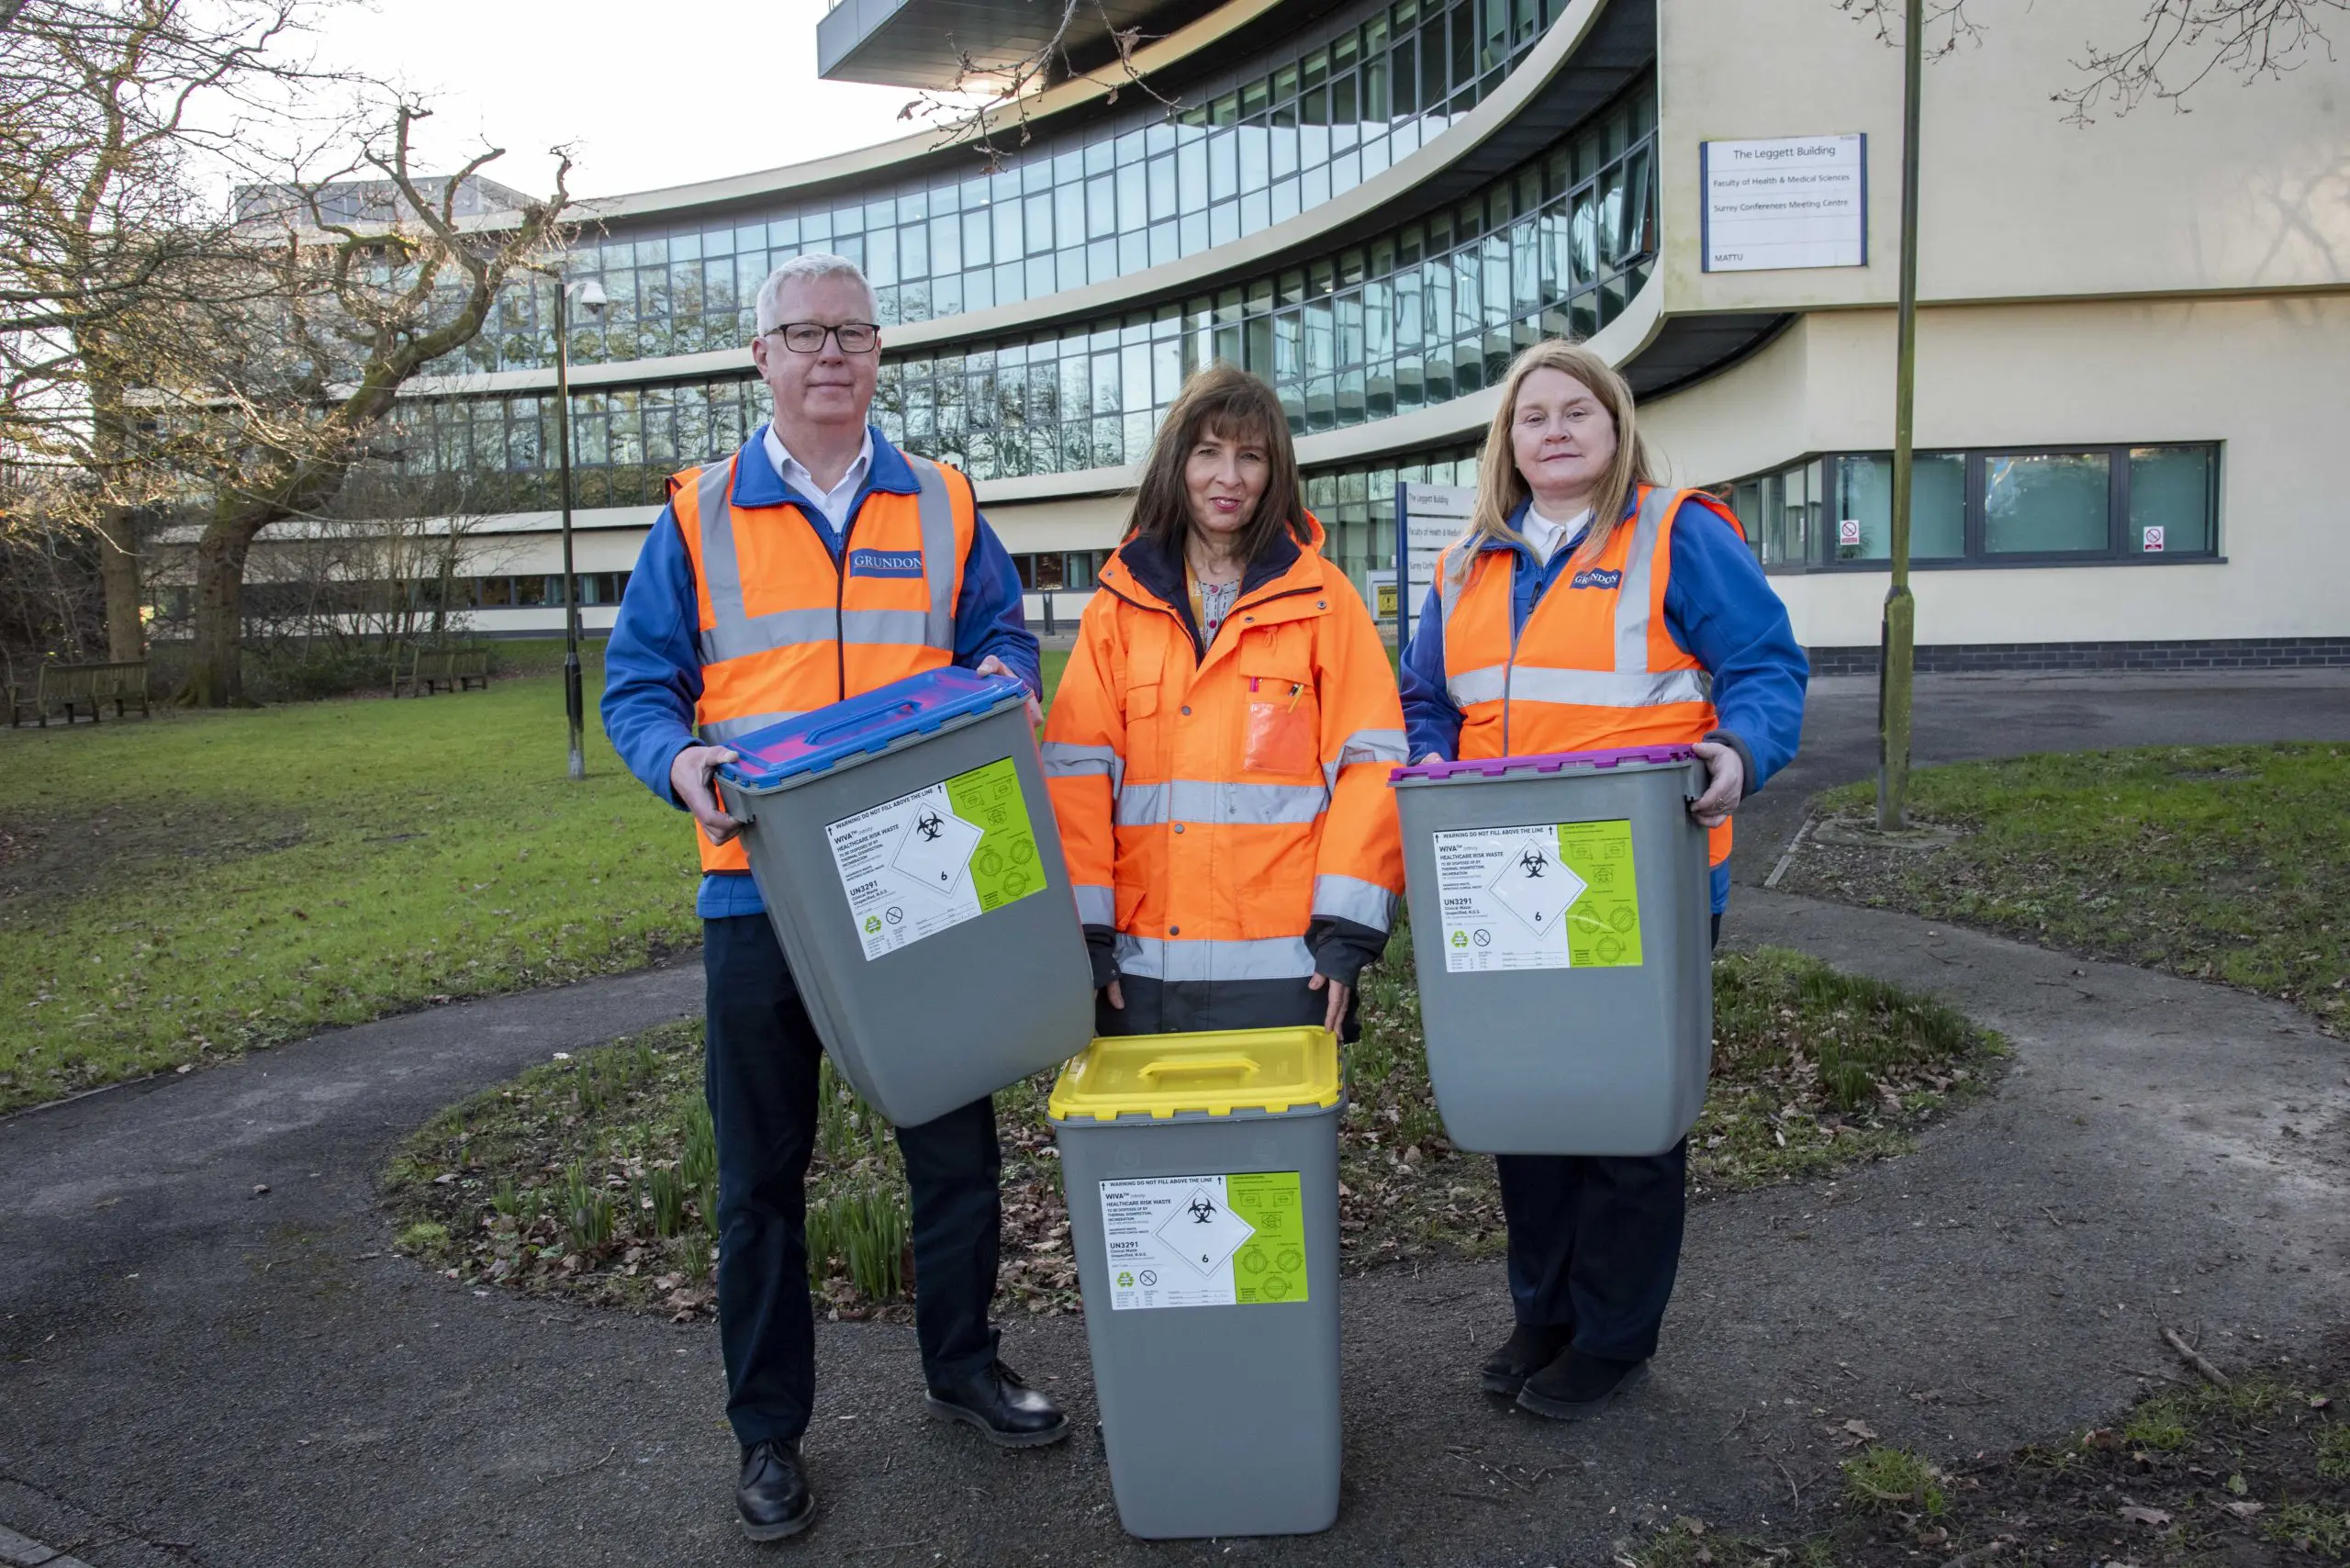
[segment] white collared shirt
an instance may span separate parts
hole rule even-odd
[[[1520,532],[1533,550],[1539,562],[1546,567],[1551,557],[1562,544],[1580,536],[1593,516],[1592,509],[1587,508],[1564,523],[1551,521],[1529,506],[1521,523]]]
[[[838,485],[827,491],[819,491],[810,470],[789,452],[770,424],[766,428],[763,444],[766,454],[785,487],[814,500],[835,536],[843,532],[848,521],[852,504],[871,466],[873,455],[871,427],[867,426],[859,455],[849,466]]]

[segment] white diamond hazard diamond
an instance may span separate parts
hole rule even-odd
[[[1205,1277],[1213,1277],[1237,1249],[1254,1235],[1254,1226],[1226,1207],[1221,1197],[1206,1186],[1195,1186],[1155,1232],[1161,1242]]]
[[[1552,834],[1530,834],[1512,852],[1489,887],[1492,895],[1540,937],[1548,937],[1558,928],[1566,913],[1586,889],[1588,884],[1560,858],[1558,838]]]

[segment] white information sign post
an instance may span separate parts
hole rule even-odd
[[[1866,266],[1866,137],[1850,134],[1701,143],[1703,271],[1714,272]]]
[[[1398,608],[1399,637],[1408,642],[1414,618],[1417,616],[1434,581],[1438,555],[1464,532],[1474,508],[1474,489],[1404,484],[1398,486],[1399,554],[1407,557],[1397,564],[1404,583]]]

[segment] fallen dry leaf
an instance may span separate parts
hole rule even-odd
[[[2223,1503],[2221,1506],[2226,1511],[2241,1518],[2250,1519],[2263,1511],[2266,1506],[2259,1502],[2245,1500],[2235,1500]]]
[[[1876,1440],[1879,1435],[1868,1423],[1854,1417],[1843,1423],[1842,1429],[1855,1438],[1863,1440]]]
[[[2171,1514],[2165,1510],[2132,1504],[2125,1504],[2117,1512],[2126,1521],[2141,1523],[2158,1529],[2169,1526],[2172,1519]]]

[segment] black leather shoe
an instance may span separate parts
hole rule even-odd
[[[1021,1378],[1000,1361],[949,1389],[929,1388],[925,1403],[933,1415],[975,1427],[988,1441],[1001,1447],[1024,1448],[1049,1445],[1068,1436],[1067,1417],[1047,1397],[1028,1388]]]
[[[1514,1399],[1528,1378],[1555,1360],[1565,1350],[1573,1332],[1570,1327],[1539,1327],[1518,1324],[1506,1342],[1486,1358],[1481,1368],[1482,1385],[1489,1392]]]
[[[800,1533],[811,1522],[815,1509],[812,1495],[807,1484],[797,1440],[774,1439],[744,1447],[737,1495],[738,1512],[744,1534],[754,1542],[779,1540]]]
[[[1595,1416],[1615,1397],[1638,1385],[1647,1376],[1648,1361],[1623,1361],[1592,1356],[1571,1349],[1556,1361],[1527,1379],[1516,1400],[1520,1407],[1549,1418],[1568,1420]]]

